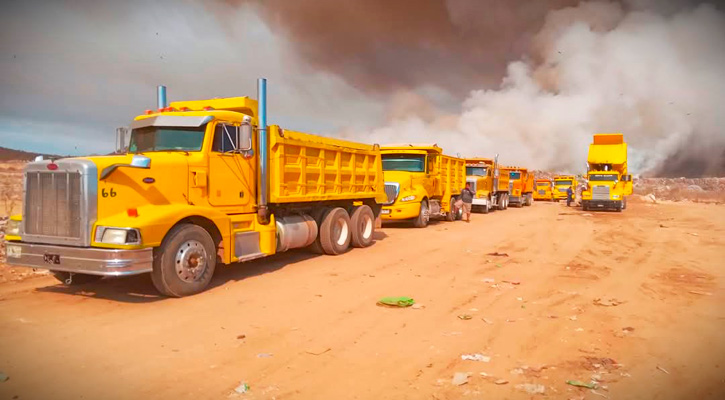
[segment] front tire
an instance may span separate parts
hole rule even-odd
[[[338,255],[347,251],[350,245],[352,236],[351,231],[351,220],[346,210],[339,207],[330,210],[324,218],[319,230],[320,244],[325,254],[332,255]]]
[[[424,228],[428,225],[430,216],[429,213],[428,203],[425,199],[421,203],[421,205],[418,217],[414,219],[413,223],[414,227],[419,228]]]
[[[54,277],[56,279],[65,285],[70,286],[76,286],[96,282],[103,278],[103,276],[76,273],[72,273],[72,278],[71,273],[62,271],[54,271],[50,270],[51,273]]]
[[[351,219],[352,234],[351,241],[353,247],[361,248],[370,246],[373,242],[373,235],[375,227],[375,218],[372,210],[368,205],[363,205],[354,209]]]
[[[204,229],[199,226],[191,224],[181,224],[173,228],[167,235],[160,246],[154,250],[153,269],[151,275],[153,284],[160,293],[172,297],[182,297],[197,294],[206,289],[212,278],[216,264],[216,246],[210,234]]]

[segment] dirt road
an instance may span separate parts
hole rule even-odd
[[[424,229],[385,227],[374,246],[337,257],[312,256],[301,251],[219,270],[209,291],[191,298],[171,299],[157,297],[147,276],[106,281],[73,290],[58,286],[49,276],[0,285],[0,370],[11,378],[0,384],[1,399],[127,399],[132,398],[203,399],[245,398],[252,399],[479,399],[577,398],[646,399],[725,399],[725,339],[724,243],[725,217],[722,206],[695,204],[648,204],[632,202],[626,212],[589,214],[557,204],[537,203],[532,207],[474,216],[473,223],[439,223]],[[374,305],[381,296],[411,295],[422,308],[392,309]],[[599,381],[596,392],[567,385],[566,380],[592,381]],[[456,372],[470,373],[467,383],[458,387],[450,382]],[[477,353],[491,358],[489,362],[462,360],[460,355]],[[251,385],[246,394],[233,393],[241,381]],[[509,256],[490,256],[495,251]]]

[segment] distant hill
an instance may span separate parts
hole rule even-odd
[[[35,159],[38,155],[42,155],[45,157],[51,157],[55,158],[62,157],[57,155],[37,153],[29,152],[2,147],[0,147],[0,161],[31,161]]]

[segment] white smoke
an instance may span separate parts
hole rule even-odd
[[[594,132],[623,132],[629,145],[629,169],[635,173],[654,173],[667,170],[669,160],[695,160],[702,174],[722,168],[725,145],[725,74],[725,15],[713,6],[706,4],[665,17],[650,11],[625,12],[618,3],[590,2],[573,7],[550,12],[544,26],[535,38],[535,50],[524,59],[509,64],[506,76],[497,90],[474,90],[461,106],[461,112],[454,115],[440,113],[432,118],[430,109],[405,96],[395,97],[408,103],[394,109],[411,110],[403,117],[396,111],[387,126],[362,134],[350,132],[346,135],[379,143],[396,142],[437,142],[447,153],[467,156],[492,156],[498,152],[502,163],[577,173],[583,172],[589,143]]]

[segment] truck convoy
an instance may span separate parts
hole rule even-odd
[[[576,176],[570,175],[559,175],[554,177],[554,181],[553,196],[555,201],[566,200],[567,196],[567,189],[571,186],[573,193],[576,193],[577,183]]]
[[[462,210],[456,210],[454,204],[465,185],[466,178],[465,160],[445,155],[440,147],[434,144],[419,145],[403,144],[399,145],[388,145],[381,148],[386,197],[381,212],[381,221],[412,221],[414,226],[421,228],[427,226],[431,217],[444,217],[447,221],[461,220]]]
[[[130,145],[124,154],[36,161],[28,164],[24,172],[25,195],[23,213],[19,228],[8,236],[7,248],[8,264],[48,269],[65,284],[89,282],[103,277],[150,273],[155,287],[164,295],[178,297],[199,293],[207,287],[217,265],[251,260],[295,248],[310,247],[313,251],[333,255],[344,253],[350,247],[367,247],[373,243],[374,222],[386,200],[380,146],[327,138],[266,125],[266,79],[258,80],[258,101],[245,97],[173,102],[167,106],[165,86],[158,87],[158,110],[148,110],[130,124]],[[464,179],[462,162],[446,158],[431,149],[420,154],[423,170],[419,179],[400,180],[402,200],[436,203],[436,212],[448,212],[452,193],[458,192]]]
[[[586,188],[582,193],[582,202],[583,210],[602,209],[613,209],[620,212],[626,208],[626,196],[632,195],[632,179],[627,170],[627,146],[621,133],[614,133],[610,134],[594,134],[593,142],[589,147],[587,162],[587,177],[588,183]]]
[[[553,201],[552,180],[546,179],[535,179],[535,190],[533,194],[533,200],[540,200]]]
[[[508,207],[510,195],[512,191],[512,184],[510,181],[509,174],[502,172],[496,159],[482,158],[470,158],[466,160],[466,179],[471,185],[471,189],[477,194],[473,200],[473,210],[480,210],[484,213],[488,213],[492,209],[504,210]]]
[[[505,168],[509,175],[512,190],[509,198],[510,204],[516,207],[531,206],[533,202],[534,174],[529,172],[527,168],[519,167],[506,167]]]

